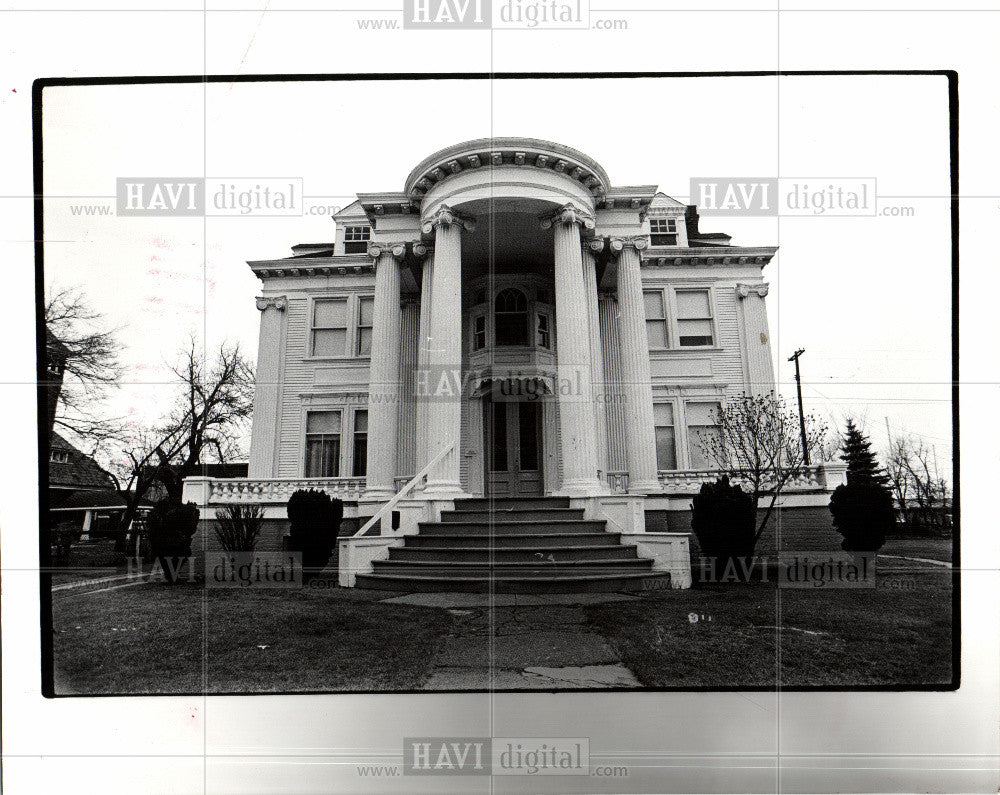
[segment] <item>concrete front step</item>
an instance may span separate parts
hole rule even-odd
[[[467,510],[441,511],[441,522],[481,522],[485,523],[506,522],[526,522],[560,520],[584,521],[584,509],[562,508],[546,508],[542,509],[534,508],[519,508],[513,509],[492,511],[486,510]]]
[[[464,522],[454,521],[432,522],[419,522],[419,534],[468,536],[475,535],[484,536],[495,535],[560,533],[565,534],[582,534],[602,532],[606,527],[606,521],[586,521],[574,519],[535,520],[521,521],[503,519],[493,522]]]
[[[454,501],[456,510],[469,510],[498,511],[510,509],[520,510],[551,509],[570,508],[569,497],[549,497],[530,497],[520,498],[512,497],[482,498],[462,498]]]
[[[629,560],[637,558],[636,547],[617,544],[601,546],[579,546],[567,544],[548,547],[482,548],[454,547],[414,547],[408,546],[392,548],[389,552],[389,560],[410,561],[435,560],[449,562],[483,563],[492,560],[496,562],[537,562],[541,560],[560,563],[593,560]]]
[[[479,576],[549,578],[572,574],[611,576],[652,570],[652,560],[638,558],[633,560],[601,560],[543,564],[538,561],[530,562],[510,562],[493,565],[458,562],[426,561],[396,561],[390,560],[374,562],[374,573],[396,576],[404,575],[437,576],[448,578],[455,576]]]
[[[620,543],[621,534],[605,532],[583,533],[509,533],[492,535],[446,534],[422,532],[417,535],[405,536],[405,547],[410,548],[465,548],[469,549],[510,548],[547,548],[563,546],[603,546]]]
[[[494,574],[490,576],[456,576],[365,574],[357,574],[356,585],[361,588],[408,592],[484,592],[528,594],[533,593],[549,594],[564,593],[621,592],[638,592],[648,590],[663,590],[671,587],[669,574],[642,573],[552,575],[533,577]]]

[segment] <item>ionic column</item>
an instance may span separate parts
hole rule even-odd
[[[649,244],[645,237],[611,238],[610,248],[618,257],[617,280],[621,358],[621,371],[623,390],[630,492],[649,493],[661,491],[657,471],[651,376],[640,268],[641,252]]]
[[[605,411],[608,442],[608,470],[618,472],[627,471],[626,440],[626,418],[624,412],[624,400],[621,387],[621,347],[620,342],[618,304],[616,296],[609,293],[601,293],[599,300],[600,328],[603,346],[605,390],[606,402]]]
[[[368,252],[375,260],[375,294],[373,310],[368,419],[369,423],[365,498],[370,499],[387,499],[395,493],[396,458],[400,388],[399,379],[400,353],[400,281],[399,261],[405,255],[405,244],[376,244],[369,246]]]
[[[434,263],[433,251],[421,246],[421,251],[426,254],[422,268],[417,366],[417,371],[411,374],[405,387],[413,394],[416,402],[416,453],[414,475],[431,459],[427,454],[427,400],[425,395],[418,393],[418,388],[422,389],[423,379],[428,373],[430,341],[430,323],[432,300],[432,290]]]
[[[271,297],[257,297],[256,305],[261,314],[258,354],[255,379],[254,405],[248,473],[249,477],[263,479],[275,477],[274,467],[277,445],[277,424],[280,396],[280,372],[283,348],[283,322],[288,303],[286,296]]]
[[[448,453],[428,473],[424,493],[447,498],[461,494],[459,463],[462,404],[461,383],[461,235],[463,230],[473,231],[474,223],[443,204],[437,212],[421,224],[424,234],[434,234],[434,268],[431,292],[427,356],[428,390],[426,396],[417,396],[426,403],[426,460],[418,463],[422,466],[448,449]]]
[[[767,394],[775,388],[770,342],[764,297],[768,294],[769,286],[766,282],[755,284],[737,284],[736,289],[743,317],[744,348],[747,362],[747,393],[751,395]]]
[[[415,395],[412,387],[414,372],[417,368],[419,344],[419,305],[415,297],[409,296],[403,300],[401,312],[401,348],[399,377],[400,391],[400,400],[398,426],[397,467],[396,477],[411,476],[415,475],[416,411]]]
[[[586,296],[591,359],[595,422],[595,433],[598,469],[602,472],[602,477],[606,478],[610,467],[606,409],[608,394],[603,363],[603,347],[600,328],[595,255],[603,251],[604,243],[601,239],[588,240],[583,249],[583,273]],[[607,485],[605,480],[601,486]]]
[[[592,230],[595,222],[578,208],[568,204],[541,222],[544,228],[553,227],[558,378],[557,393],[563,479],[560,494],[576,496],[592,495],[602,490],[598,478],[590,328],[580,231],[581,227]]]

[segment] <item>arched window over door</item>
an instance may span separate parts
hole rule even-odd
[[[528,346],[528,308],[526,296],[519,290],[512,288],[507,288],[497,294],[494,307],[495,321],[495,345],[500,346]]]

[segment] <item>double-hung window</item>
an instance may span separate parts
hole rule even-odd
[[[537,316],[536,337],[536,346],[548,349],[551,348],[551,344],[549,324],[549,316],[540,312]]]
[[[654,218],[650,220],[650,244],[654,246],[669,245],[677,245],[677,231],[675,219]]]
[[[654,419],[657,466],[658,470],[677,470],[677,465],[676,441],[673,404],[669,403],[654,403]]]
[[[356,356],[369,356],[371,352],[373,317],[374,296],[361,296],[358,300],[358,320],[356,344]]]
[[[340,473],[341,427],[341,411],[309,411],[306,420],[306,451],[305,478],[338,477]]]
[[[353,453],[353,476],[358,477],[366,476],[368,417],[368,411],[359,409],[354,412]]]
[[[712,346],[714,342],[713,320],[709,289],[685,289],[676,291],[677,340],[680,347],[701,347]]]
[[[318,357],[331,356],[346,356],[348,325],[348,302],[346,298],[319,299],[314,302],[311,329],[311,340],[310,355]]]
[[[366,253],[371,237],[371,227],[366,225],[361,226],[345,226],[344,247],[345,253],[349,254],[356,253]]]
[[[688,402],[685,407],[687,430],[689,464],[692,469],[714,469],[718,465],[708,453],[709,450],[718,445],[720,437],[717,420],[720,409],[720,405],[716,402]]]
[[[667,326],[663,290],[648,290],[643,293],[644,300],[648,345],[650,349],[662,349],[667,347]]]

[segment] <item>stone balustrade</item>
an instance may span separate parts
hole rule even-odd
[[[336,498],[347,501],[356,501],[365,490],[366,481],[365,477],[340,477],[335,478],[263,479],[238,478],[226,479],[202,478],[188,478],[185,482],[185,491],[200,486],[201,499],[194,501],[207,505],[214,505],[243,502],[276,503],[286,503],[295,491],[313,489],[323,491]]]
[[[841,463],[824,463],[803,468],[800,474],[786,484],[783,490],[788,492],[805,491],[816,491],[831,492],[839,485],[845,482],[846,465]],[[658,473],[660,482],[666,492],[680,494],[692,494],[697,492],[703,483],[714,481],[723,474],[717,469],[698,469],[696,470],[662,470]],[[743,479],[735,478],[733,482],[744,485]]]

